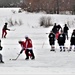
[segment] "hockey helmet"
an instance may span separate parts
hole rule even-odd
[[[17,42],[19,43],[19,44],[23,42],[21,40]]]
[[[9,23],[5,22],[5,26],[6,25]]]
[[[25,35],[25,39],[29,38],[27,37],[29,36]]]

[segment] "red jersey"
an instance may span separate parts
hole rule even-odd
[[[26,49],[31,48],[34,46],[32,46],[32,42],[31,39],[26,39],[25,44],[25,48],[28,48]]]

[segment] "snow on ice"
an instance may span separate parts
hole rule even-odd
[[[57,43],[57,40],[55,44],[56,52],[50,52],[50,48],[48,38],[48,34],[45,33],[49,33],[52,27],[46,28],[40,27],[39,22],[39,21],[42,16],[46,16],[51,17],[53,23],[55,23],[55,21],[58,25],[59,24],[63,27],[66,22],[67,24],[67,21],[70,21],[74,20],[75,16],[73,15],[54,15],[38,13],[29,13],[25,12],[21,13],[18,13],[18,7],[17,9],[13,8],[4,8],[0,9],[0,29],[2,33],[2,28],[5,22],[9,22],[7,21],[11,18],[13,22],[16,20],[18,21],[21,20],[23,24],[20,26],[17,25],[9,27],[11,30],[16,29],[15,31],[8,31],[8,34],[6,39],[3,39],[1,38],[2,42],[3,50],[1,52],[3,56],[3,59],[5,63],[4,64],[0,64],[0,74],[6,74],[4,75],[11,74],[34,74],[32,75],[41,74],[59,74],[57,75],[62,74],[62,75],[65,74],[75,74],[75,52],[71,51],[72,52],[65,51],[67,52],[59,52],[59,47]],[[32,40],[34,46],[33,49],[35,56],[35,60],[31,60],[31,59],[27,61],[25,59],[25,55],[23,52],[16,61],[8,60],[11,59],[15,59],[18,55],[21,49],[20,45],[18,43],[19,40],[26,40],[24,39],[25,35],[28,35]],[[69,30],[69,38],[71,35],[72,31],[74,28],[75,27],[71,27]],[[66,40],[65,46],[68,48],[69,48],[70,42]],[[12,10],[15,10],[16,12],[14,15],[12,12]],[[0,37],[1,37],[1,33],[0,32]],[[71,22],[69,23],[71,24],[73,23]],[[72,26],[74,25],[70,25]]]

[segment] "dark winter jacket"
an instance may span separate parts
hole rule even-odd
[[[65,33],[68,33],[69,28],[66,26],[63,28],[63,32]]]
[[[73,32],[71,36],[70,43],[71,41],[71,45],[75,45],[75,32]]]
[[[57,26],[55,24],[53,28],[52,27],[52,32],[56,34],[57,32]]]
[[[55,34],[51,32],[48,37],[49,37],[49,41],[50,45],[54,45],[55,43]]]
[[[60,45],[64,45],[65,41],[66,37],[65,39],[65,34],[59,34],[58,39],[58,44]]]
[[[57,31],[59,31],[61,29],[62,31],[62,28],[59,24],[57,27]]]
[[[11,30],[7,28],[7,25],[4,25],[3,30]]]

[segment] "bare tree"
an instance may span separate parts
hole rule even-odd
[[[34,12],[43,11],[47,12],[48,13],[54,13],[59,14],[61,10],[62,11],[72,11],[74,8],[73,4],[74,6],[75,4],[75,0],[24,0],[24,3],[22,4],[22,8],[28,11]]]

